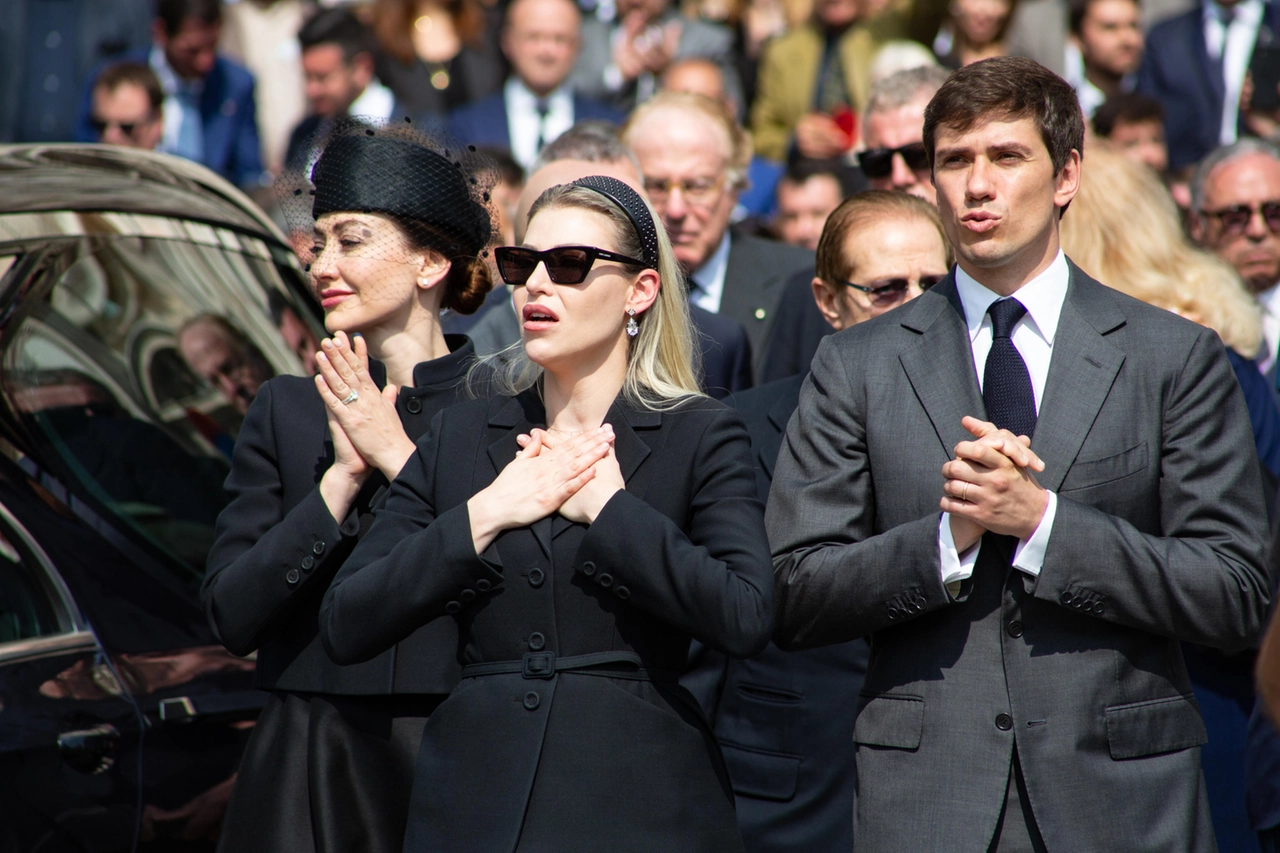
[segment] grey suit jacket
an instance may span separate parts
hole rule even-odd
[[[582,24],[579,54],[569,81],[577,93],[611,105],[625,114],[636,106],[636,85],[629,85],[620,90],[613,90],[605,83],[605,70],[612,62],[613,38],[617,23],[588,18]],[[674,60],[701,58],[712,60],[721,66],[727,94],[742,108],[743,102],[741,87],[733,56],[733,35],[723,26],[684,16],[671,10],[662,19],[663,25],[677,21],[682,28]],[[648,81],[651,89],[655,81]]]
[[[965,433],[962,415],[986,416],[953,276],[903,307],[825,339],[819,350],[779,455],[768,507],[768,533],[774,550],[779,618],[776,641],[785,648],[815,647],[871,634],[871,659],[855,725],[858,787],[854,830],[858,851],[985,851],[994,832],[1016,743],[1036,820],[1049,850],[1212,851],[1214,846],[1198,755],[1206,736],[1180,651],[1179,639],[1230,650],[1248,645],[1260,629],[1272,589],[1263,558],[1266,522],[1248,415],[1222,346],[1214,332],[1105,288],[1073,267],[1032,445],[1048,466],[1037,480],[1058,495],[1057,513],[1038,579],[1011,567],[1014,539],[986,534],[974,574],[953,600],[941,582],[937,542],[943,465]]]

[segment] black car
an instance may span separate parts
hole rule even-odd
[[[161,155],[97,146],[0,146],[0,713],[0,851],[211,850],[215,843],[241,752],[265,696],[252,688],[254,661],[231,656],[214,639],[197,601],[216,516],[228,500],[222,488],[239,420],[260,383],[277,372],[303,373],[322,329],[301,269],[284,236],[252,202],[204,168]]]

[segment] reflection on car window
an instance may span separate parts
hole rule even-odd
[[[122,521],[131,534],[162,550],[188,587],[199,585],[216,518],[228,500],[222,488],[239,424],[262,383],[279,372],[300,373],[310,367],[299,357],[303,347],[315,348],[318,328],[284,278],[295,273],[276,266],[262,241],[210,226],[167,220],[160,236],[98,234],[114,224],[110,216],[84,215],[86,236],[64,243],[43,266],[4,328],[3,390],[9,409],[28,427],[28,436],[44,458],[35,462],[51,470],[101,513]],[[297,343],[297,325],[305,331],[303,344]]]
[[[33,574],[37,569],[24,559],[9,539],[0,530],[0,644],[58,634],[60,627],[53,606],[42,586]]]

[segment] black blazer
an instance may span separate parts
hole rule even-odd
[[[730,238],[730,248],[719,313],[738,321],[746,330],[754,357],[753,373],[758,377],[769,330],[774,320],[786,282],[794,274],[803,269],[814,269],[814,253],[808,250],[734,231]]]
[[[310,378],[279,376],[264,385],[251,406],[238,437],[226,487],[234,499],[218,518],[215,543],[209,555],[201,595],[212,629],[228,649],[240,656],[257,650],[257,681],[261,688],[338,694],[447,693],[457,683],[456,628],[445,620],[404,637],[398,646],[358,665],[338,666],[331,662],[317,638],[317,612],[322,595],[358,539],[372,524],[372,507],[385,491],[386,479],[375,471],[341,526],[333,518],[319,494],[318,483],[334,459],[323,402]],[[408,436],[421,437],[435,414],[466,396],[465,377],[475,352],[466,337],[449,336],[450,355],[414,367],[415,387],[401,389],[396,406]],[[381,385],[386,380],[382,364],[371,360],[371,372]]]
[[[785,653],[771,643],[762,654],[742,661],[709,654],[698,671],[685,678],[718,678],[722,685],[714,704],[713,729],[722,750],[736,797],[738,821],[749,853],[852,849],[853,798],[855,781],[853,727],[870,651],[866,640],[859,639],[823,648]],[[783,434],[799,399],[804,374],[757,387],[727,399],[742,415],[750,434],[759,495],[766,500]]]
[[[766,383],[792,376],[807,374],[813,357],[823,338],[835,331],[818,308],[813,296],[812,283],[816,271],[810,268],[793,274],[785,285],[770,332],[760,372],[760,381]]]
[[[321,607],[321,633],[335,661],[366,660],[426,624],[451,614],[461,628],[461,659],[467,664],[515,662],[504,672],[467,677],[431,717],[420,754],[405,850],[511,851],[516,848],[560,851],[635,850],[725,851],[742,849],[726,782],[703,717],[691,697],[675,683],[693,637],[730,655],[755,655],[766,645],[772,620],[771,569],[752,475],[747,435],[737,414],[711,399],[694,398],[667,412],[639,410],[617,400],[605,420],[616,430],[616,451],[626,484],[589,527],[552,515],[528,527],[503,532],[481,558],[473,550],[466,501],[494,479],[518,452],[517,436],[546,421],[538,393],[534,389],[518,396],[463,404],[441,414],[395,483],[374,527],[338,574]],[[615,659],[601,670],[555,669],[566,657],[599,653]],[[622,655],[658,674],[648,681],[617,659]]]
[[[728,394],[748,389],[752,386],[752,352],[750,343],[742,324],[729,317],[707,311],[690,302],[690,312],[697,334],[702,356],[702,383],[703,391],[720,400]]]

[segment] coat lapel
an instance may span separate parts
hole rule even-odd
[[[526,433],[536,424],[545,424],[545,416],[536,393],[527,391],[516,397],[509,399],[492,413],[488,423],[489,427],[504,430],[497,439],[490,444],[487,451],[495,477],[513,460],[520,447],[516,440],[519,435]],[[551,518],[543,518],[529,527],[528,531],[536,540],[547,559],[551,559]],[[512,530],[503,535],[519,536],[521,531]]]
[[[1125,357],[1122,351],[1110,343],[1105,336],[1125,324],[1125,318],[1108,288],[1091,279],[1071,263],[1071,279],[1056,333],[1044,395],[1040,405],[1032,447],[1046,464],[1046,470],[1036,477],[1046,489],[1057,490],[1078,453],[1111,389]]]
[[[908,305],[900,322],[902,326],[920,334],[920,342],[900,354],[899,360],[920,402],[924,408],[948,456],[952,458],[956,444],[973,438],[960,423],[965,415],[986,418],[985,409],[978,384],[966,322],[954,279],[954,271],[946,279]]]
[[[647,431],[661,426],[662,416],[661,412],[633,409],[620,396],[611,407],[604,421],[613,426],[615,435],[614,449],[627,490],[639,498],[643,495],[645,484],[635,478],[637,471],[650,454],[650,447],[635,430]],[[557,537],[574,524],[557,513],[550,516],[550,529],[552,538]]]

